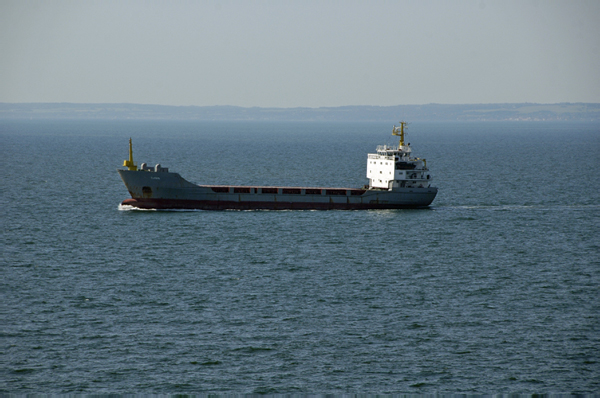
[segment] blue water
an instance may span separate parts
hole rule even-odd
[[[408,139],[416,155],[426,158],[440,192],[430,209],[382,211],[197,211],[181,212],[123,211],[118,205],[128,194],[115,171],[127,156],[127,138],[132,137],[136,162],[159,163],[197,183],[360,187],[366,183],[366,155],[379,144],[394,143],[389,124],[128,122],[118,121],[5,121],[0,121],[2,253],[0,392],[30,393],[600,393],[600,128],[597,124],[503,123],[411,124]]]

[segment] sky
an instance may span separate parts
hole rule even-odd
[[[0,102],[15,103],[43,102],[98,103],[126,103],[189,106],[230,105],[248,107],[331,107],[351,105],[385,106],[438,103],[442,104],[600,102],[600,0],[426,0],[366,1],[302,0],[200,0],[196,1],[108,0],[0,0]]]

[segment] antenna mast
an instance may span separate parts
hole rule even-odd
[[[404,121],[400,121],[400,127],[393,126],[393,130],[392,135],[400,136],[400,140],[399,144],[401,147],[404,146],[405,128],[406,124],[408,123]]]
[[[132,171],[136,171],[138,166],[134,163],[133,158],[132,144],[132,140],[130,137],[129,142],[129,160],[125,160],[123,164],[123,166],[128,168],[128,170]]]

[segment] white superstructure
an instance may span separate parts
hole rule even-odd
[[[409,144],[405,146],[404,139],[406,122],[400,122],[400,127],[394,126],[392,134],[400,137],[400,141],[398,146],[381,145],[377,147],[377,154],[368,154],[367,173],[367,177],[369,180],[369,189],[378,189],[393,190],[397,188],[428,188],[432,179],[426,164],[426,159],[415,158],[411,157],[412,151]]]

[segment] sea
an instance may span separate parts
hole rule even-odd
[[[204,184],[339,187],[358,188],[366,184],[367,155],[381,144],[398,144],[390,123],[137,121],[130,120],[0,120],[1,196],[0,394],[600,394],[600,125],[596,122],[461,122],[409,124],[407,138],[415,155],[426,159],[439,193],[429,209],[349,211],[141,211],[119,205],[129,194],[116,172],[128,157],[128,140],[132,137],[135,162],[162,165],[191,181]]]

